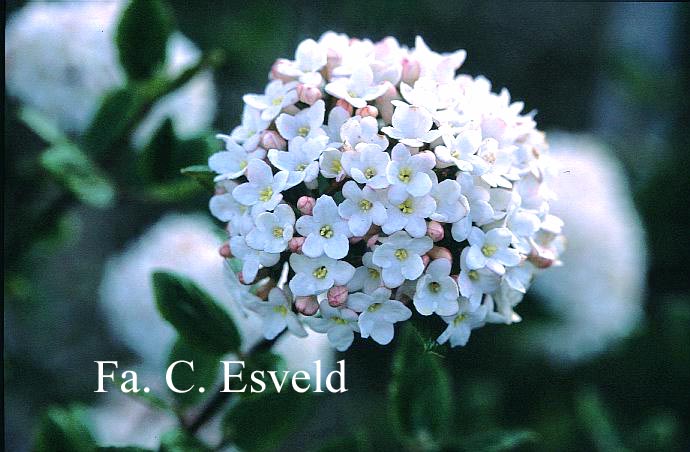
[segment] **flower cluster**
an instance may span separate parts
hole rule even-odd
[[[389,37],[376,43],[327,32],[317,41],[309,39],[299,44],[293,60],[278,59],[273,66],[264,93],[245,95],[242,123],[228,135],[219,135],[226,148],[210,157],[209,168],[216,173],[217,189],[209,204],[212,214],[228,224],[229,241],[220,251],[241,261],[236,294],[244,306],[263,317],[266,338],[274,337],[286,328],[295,335],[307,335],[304,325],[327,335],[336,350],[348,349],[356,332],[383,345],[391,342],[395,323],[410,319],[414,310],[421,316],[439,315],[447,325],[437,342],[464,346],[472,330],[489,322],[511,323],[520,319],[512,309],[521,300],[536,272],[557,262],[562,222],[548,211],[552,195],[544,183],[546,143],[531,114],[522,114],[523,103],[511,101],[508,92],[493,93],[488,79],[457,73],[465,58],[465,51],[437,54],[419,37],[411,50]]]

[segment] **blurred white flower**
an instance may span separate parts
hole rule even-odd
[[[603,145],[585,136],[555,133],[550,135],[551,155],[560,167],[559,175],[549,182],[558,199],[551,202],[551,212],[564,220],[563,232],[567,239],[567,245],[561,257],[564,267],[550,269],[546,278],[537,278],[534,288],[550,309],[561,321],[546,327],[536,335],[537,345],[556,361],[567,362],[586,358],[604,350],[631,332],[639,323],[643,314],[642,299],[645,287],[646,253],[644,232],[639,215],[635,208],[622,166]]]
[[[80,133],[86,129],[99,106],[101,98],[106,92],[124,85],[125,75],[119,65],[114,36],[117,24],[124,2],[114,0],[97,2],[67,2],[63,3],[31,2],[10,17],[5,30],[5,75],[8,92],[25,104],[39,111],[56,122],[63,130]],[[183,137],[192,135],[210,126],[215,114],[216,97],[212,74],[206,71],[198,75],[182,88],[158,101],[133,136],[133,142],[136,147],[144,146],[166,117],[171,117],[177,134]],[[168,43],[165,71],[169,76],[176,75],[199,58],[200,53],[193,43],[179,33],[174,33]]]

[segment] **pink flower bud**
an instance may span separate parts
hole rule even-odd
[[[379,237],[378,234],[373,234],[367,241],[367,246],[369,249],[373,249],[374,248]]]
[[[305,215],[312,215],[313,210],[316,200],[312,197],[307,196],[303,196],[298,199],[297,203],[297,207],[300,212]]]
[[[428,255],[424,255],[421,257],[423,262],[424,267],[428,266],[428,265],[430,261],[430,257]]]
[[[357,243],[358,243],[363,240],[363,237],[351,237],[348,239],[350,244],[353,245]]]
[[[295,298],[295,307],[298,312],[306,316],[312,316],[317,312],[319,307],[316,296],[299,296]]]
[[[338,99],[336,103],[336,106],[338,106],[346,110],[349,116],[352,116],[353,112],[353,106],[343,99]]]
[[[551,249],[545,248],[539,248],[537,249],[533,248],[528,257],[528,260],[538,268],[543,269],[547,268],[553,265],[556,261],[556,257],[554,253]]]
[[[322,94],[321,90],[317,87],[313,85],[303,84],[299,84],[296,89],[298,96],[299,100],[309,105],[313,105],[314,103],[322,98]]]
[[[287,147],[287,142],[277,131],[269,130],[264,132],[261,138],[261,146],[267,150],[272,149],[285,150]]]
[[[409,85],[413,85],[415,81],[419,78],[421,70],[421,66],[419,62],[415,59],[404,58],[402,62],[402,81]]]
[[[219,252],[220,255],[225,258],[231,258],[232,256],[230,246],[227,242],[220,247]]]
[[[328,290],[327,296],[329,305],[336,308],[344,305],[347,300],[348,296],[348,290],[346,286],[334,286]]]
[[[355,114],[361,116],[362,118],[367,117],[372,117],[376,118],[378,115],[378,110],[375,106],[371,105],[367,105],[366,107],[360,108],[355,111]]]
[[[394,111],[394,107],[391,103],[392,99],[393,100],[399,99],[398,92],[395,86],[387,81],[383,82],[388,86],[387,91],[383,95],[376,99],[375,103],[382,118],[386,124],[390,124],[392,120],[392,116]]]
[[[430,258],[435,259],[442,259],[440,258],[446,259],[452,262],[452,256],[451,252],[447,248],[438,246],[434,246],[427,254]]]
[[[302,251],[302,247],[305,240],[305,237],[293,237],[293,238],[289,240],[288,245],[290,252],[295,253],[301,253]]]
[[[294,79],[293,78],[284,74],[283,68],[284,68],[291,63],[285,59],[277,59],[274,63],[271,68],[270,77],[272,78],[270,79],[281,80],[284,82],[288,82]]]
[[[427,234],[434,242],[438,242],[444,238],[444,228],[439,222],[435,221],[430,221],[427,225]]]

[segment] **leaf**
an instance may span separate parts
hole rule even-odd
[[[104,447],[98,447],[97,451],[100,452],[153,452],[152,450],[136,446],[106,446]]]
[[[188,361],[192,361],[194,365],[194,371],[191,370],[189,366],[182,364],[176,366],[172,376],[173,384],[179,389],[184,390],[195,384],[195,388],[185,393],[178,393],[172,392],[175,398],[181,406],[186,407],[192,405],[199,400],[204,395],[198,391],[198,387],[210,388],[216,380],[220,372],[220,361],[221,355],[210,354],[189,345],[182,339],[179,336],[172,348],[168,361],[168,365],[180,360]]]
[[[529,443],[535,442],[537,436],[534,432],[527,430],[489,430],[491,431],[481,432],[467,437],[457,438],[447,443],[446,446],[456,450],[471,452],[498,452],[511,450]]]
[[[165,3],[160,0],[133,0],[125,10],[118,25],[116,36],[116,42],[118,50],[120,63],[130,78],[137,80],[149,78],[162,68],[165,61],[167,42],[169,37],[173,30],[173,24],[172,15]]]
[[[193,436],[181,429],[176,429],[167,432],[162,437],[159,452],[187,452],[191,451],[198,452],[211,452],[213,449],[209,447]]]
[[[159,271],[152,274],[157,306],[163,318],[175,327],[180,337],[184,339],[189,345],[214,355],[220,355],[230,352],[237,352],[241,344],[240,335],[231,317],[207,294],[195,284],[187,278],[167,272]]]
[[[580,391],[576,397],[576,409],[578,417],[585,428],[589,433],[592,440],[598,450],[606,452],[613,451],[621,452],[628,449],[623,446],[621,439],[598,391],[593,388],[588,388]]]
[[[255,452],[276,450],[285,437],[290,434],[298,431],[311,412],[313,397],[307,394],[300,394],[289,390],[278,393],[274,392],[266,392],[241,398],[226,414],[223,419],[223,428],[225,439],[243,450]]]
[[[62,132],[56,123],[39,112],[28,107],[21,107],[18,114],[19,119],[35,133],[48,143],[55,144],[67,141],[66,137]]]
[[[33,450],[37,451],[69,451],[78,452],[85,451],[92,452],[96,447],[96,443],[85,422],[85,414],[82,408],[74,406],[67,408],[62,408],[54,407],[47,410],[40,423],[34,444]]]
[[[215,184],[213,180],[216,175],[207,165],[193,165],[187,167],[180,170],[181,174],[188,176],[192,178],[196,181],[202,186],[210,190],[214,190]]]
[[[405,436],[414,441],[426,441],[430,438],[432,442],[441,440],[449,430],[452,411],[452,395],[448,376],[437,355],[425,351],[425,344],[412,325],[405,325],[401,332],[400,342],[393,359],[393,376],[390,386],[389,393],[393,423],[401,435]]]
[[[49,148],[41,154],[40,159],[41,165],[61,184],[81,201],[92,206],[101,208],[109,206],[113,202],[115,195],[115,189],[105,176],[79,147],[68,142],[62,142]]]

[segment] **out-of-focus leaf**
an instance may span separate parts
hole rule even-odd
[[[622,443],[613,423],[598,392],[591,388],[582,390],[576,397],[576,404],[577,414],[583,426],[589,433],[592,441],[598,450],[604,452],[620,452],[628,450]]]
[[[196,181],[202,186],[212,191],[215,185],[213,180],[216,175],[207,165],[193,165],[187,167],[180,170],[181,173],[192,178]]]
[[[49,148],[41,154],[40,161],[43,167],[68,190],[72,193],[81,201],[92,206],[101,208],[109,206],[115,198],[115,189],[105,176],[79,147],[68,142],[62,142]]]
[[[179,336],[191,346],[213,355],[219,355],[238,350],[241,344],[241,339],[238,331],[231,317],[206,293],[190,280],[185,277],[166,272],[156,272],[152,275],[158,310],[162,316],[177,329]]]
[[[131,79],[144,79],[150,77],[163,67],[165,61],[167,41],[173,30],[172,15],[164,1],[160,0],[133,0],[124,11],[117,28],[116,39],[120,63]]]
[[[399,433],[414,442],[434,443],[443,439],[449,430],[452,410],[452,397],[449,378],[441,364],[439,357],[425,350],[425,344],[412,325],[405,325],[400,331],[400,341],[393,360],[393,376],[390,386],[390,399],[392,420]]]
[[[108,446],[104,447],[98,447],[97,450],[99,452],[153,452],[153,450],[140,447],[136,446]]]
[[[82,408],[77,407],[61,408],[54,407],[48,409],[40,422],[33,448],[36,452],[50,451],[93,452],[96,448],[96,443],[85,422],[85,414]]]
[[[284,389],[280,393],[274,392],[266,392],[242,398],[225,414],[223,421],[223,430],[226,440],[236,445],[243,450],[252,452],[273,451],[287,435],[299,431],[300,427],[311,411],[313,397],[306,393],[300,394]]]
[[[66,141],[68,140],[57,125],[51,120],[37,111],[28,107],[21,107],[18,114],[19,119],[31,129],[35,133],[48,143],[54,144]]]
[[[209,447],[193,436],[181,429],[177,429],[166,432],[162,437],[159,452],[211,452],[213,449]]]
[[[498,452],[511,450],[529,443],[536,441],[537,436],[534,432],[527,430],[489,430],[491,431],[482,432],[466,437],[453,439],[444,446],[453,450],[472,452]]]
[[[184,407],[189,406],[199,401],[203,394],[199,392],[198,388],[203,387],[207,389],[213,385],[220,372],[220,355],[210,354],[204,351],[191,346],[179,337],[172,348],[168,361],[168,365],[180,360],[193,362],[194,370],[192,371],[190,367],[184,364],[177,365],[172,375],[172,380],[174,385],[181,390],[185,390],[195,384],[194,389],[184,393],[172,393],[180,405]]]
[[[160,202],[178,202],[201,192],[201,188],[198,183],[192,180],[182,179],[170,182],[147,187],[142,192],[145,199]]]

